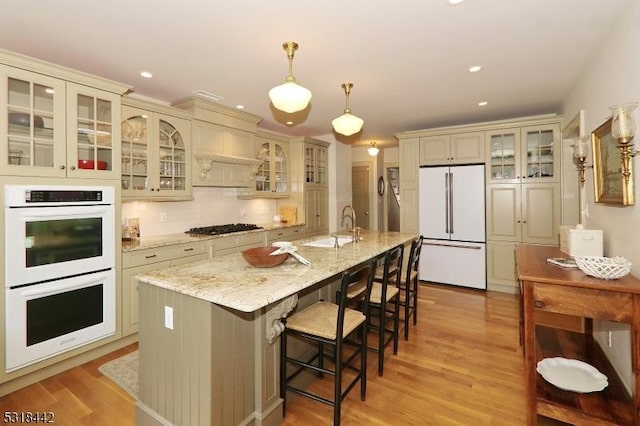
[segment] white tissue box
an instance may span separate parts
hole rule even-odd
[[[577,229],[573,226],[562,225],[560,228],[560,250],[570,256],[603,256],[603,231],[592,229]]]

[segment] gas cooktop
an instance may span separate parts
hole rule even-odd
[[[185,232],[189,234],[212,235],[217,235],[252,230],[263,229],[263,228],[254,224],[248,224],[239,223],[235,224],[215,225],[211,226],[199,227],[192,228]]]

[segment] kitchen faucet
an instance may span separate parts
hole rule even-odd
[[[352,242],[358,242],[360,232],[360,228],[356,226],[356,214],[354,208],[350,205],[346,205],[342,211],[341,226],[345,227],[345,219],[349,218],[351,221],[351,228],[347,228],[352,234]],[[350,215],[344,214],[348,208],[351,213]]]

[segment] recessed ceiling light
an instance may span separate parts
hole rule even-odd
[[[462,3],[465,0],[448,0],[448,3],[452,5],[454,5]]]
[[[484,106],[488,105],[488,102],[486,101],[480,101],[482,102],[478,102],[478,106]]]
[[[474,65],[476,66],[471,66],[468,70],[469,72],[474,73],[479,71],[483,68],[479,65]]]
[[[152,78],[152,73],[148,71],[141,71],[140,74],[143,78]]]
[[[236,105],[236,108],[241,110],[245,108],[245,107],[246,106],[242,105],[238,104],[240,105]]]

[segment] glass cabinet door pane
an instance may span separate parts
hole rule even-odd
[[[121,127],[122,141],[122,152],[121,156],[122,160],[122,189],[133,191],[144,191],[149,189],[148,168],[148,157],[149,153],[148,140],[149,135],[148,128],[148,118],[143,115],[129,117],[124,120]]]
[[[542,178],[553,177],[554,173],[554,169],[553,164],[554,160],[553,155],[553,130],[550,129],[546,130],[527,131],[526,136],[526,174],[527,178]]]
[[[95,97],[83,94],[77,94],[77,148],[78,168],[82,169],[97,170],[113,170],[113,137],[111,117],[111,101],[105,100]]]
[[[320,183],[323,184],[327,183],[327,153],[326,149],[322,148],[316,148],[316,157],[317,179],[316,183]]]
[[[161,190],[186,190],[186,156],[185,145],[183,137],[178,129],[172,124],[167,121],[159,119],[159,136],[160,174],[161,172],[160,187]]]
[[[15,78],[10,77],[6,80],[8,84],[7,105],[8,116],[7,121],[8,125],[7,138],[7,164],[18,166],[35,166],[52,168],[54,164],[54,92],[53,87]]]
[[[503,134],[495,134],[490,136],[490,153],[491,179],[512,179],[516,178],[516,139],[514,133],[507,133]]]
[[[283,147],[275,143],[274,162],[275,172],[275,178],[276,192],[288,192],[288,163],[286,153]]]
[[[305,183],[315,183],[315,151],[313,147],[305,147]]]
[[[262,163],[258,168],[255,179],[256,181],[256,192],[271,192],[270,177],[270,160],[271,154],[270,147],[270,143],[262,143],[258,151],[258,159],[262,161]]]

